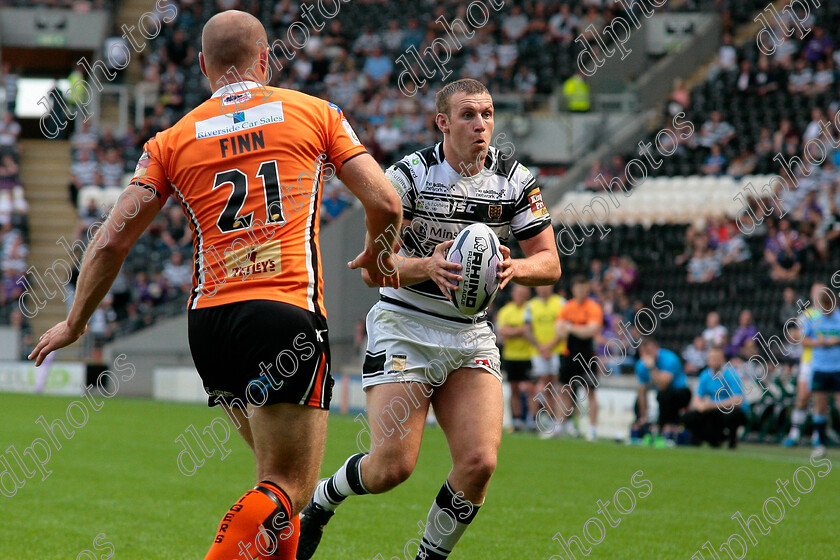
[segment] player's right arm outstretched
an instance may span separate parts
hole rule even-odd
[[[367,232],[364,251],[347,265],[352,269],[360,268],[366,271],[368,278],[373,285],[398,288],[400,284],[400,276],[394,261],[394,247],[397,241],[397,233],[401,228],[402,210],[400,198],[374,159],[368,153],[362,153],[344,163],[338,175],[341,180],[361,202],[365,210]],[[381,241],[385,241],[386,249],[381,248]],[[376,240],[381,240],[378,248]]]

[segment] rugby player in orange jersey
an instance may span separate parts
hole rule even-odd
[[[258,483],[225,513],[206,560],[251,558],[294,559],[298,538],[298,513],[312,494],[320,471],[332,384],[318,240],[322,175],[333,171],[361,201],[366,211],[368,233],[363,251],[348,266],[363,269],[379,286],[399,287],[399,274],[385,275],[379,269],[395,270],[390,248],[372,244],[374,239],[391,241],[401,222],[401,200],[377,163],[365,151],[338,106],[294,91],[264,86],[269,69],[266,33],[261,23],[248,13],[230,10],[213,16],[203,28],[200,66],[216,93],[170,128],[147,141],[133,179],[90,244],[79,277],[75,299],[67,319],[46,332],[30,356],[39,366],[50,352],[72,343],[85,332],[87,323],[114,280],[129,251],[171,194],[189,217],[194,242],[195,268],[188,315],[191,352],[212,406],[220,403],[255,454]]]

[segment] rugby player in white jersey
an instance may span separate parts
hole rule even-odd
[[[449,83],[436,94],[436,123],[443,134],[443,142],[408,155],[385,171],[402,199],[404,222],[400,253],[395,259],[399,268],[400,289],[380,289],[380,299],[367,315],[368,343],[362,374],[372,441],[370,452],[352,455],[332,477],[321,481],[302,515],[297,560],[311,559],[333,512],[350,495],[384,493],[409,478],[417,461],[425,421],[430,403],[447,440],[453,465],[430,510],[417,558],[431,560],[446,558],[481,507],[494,469],[502,434],[503,404],[499,353],[486,314],[466,317],[449,300],[448,291],[457,287],[461,265],[446,262],[446,253],[457,233],[471,223],[486,223],[500,238],[504,260],[499,269],[500,289],[510,281],[529,286],[552,285],[560,278],[561,270],[550,219],[534,177],[528,170],[490,143],[494,126],[493,100],[484,85],[470,78]],[[504,244],[512,232],[526,257],[513,260]]]

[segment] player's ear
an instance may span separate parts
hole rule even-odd
[[[443,113],[438,113],[435,118],[436,124],[443,134],[449,134],[449,120],[447,115]]]
[[[261,50],[257,63],[257,67],[260,68],[262,81],[259,83],[267,84],[270,79],[270,74],[271,70],[268,61],[268,48]]]
[[[209,79],[206,68],[205,59],[203,55],[203,52],[199,52],[198,56],[199,60],[200,69],[203,75]]]

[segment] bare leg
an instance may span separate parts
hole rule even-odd
[[[502,431],[503,403],[501,385],[498,379],[482,370],[473,368],[463,368],[452,372],[446,382],[433,395],[432,400],[437,418],[446,436],[453,462],[453,467],[448,479],[453,489],[464,493],[464,498],[475,504],[483,503],[491,475],[495,469]]]
[[[372,450],[362,461],[361,468],[363,485],[371,493],[380,493],[390,490],[404,481],[411,475],[417,460],[429,405],[428,388],[424,394],[419,383],[390,383],[370,387],[366,392],[368,408],[368,421],[372,434]]]

